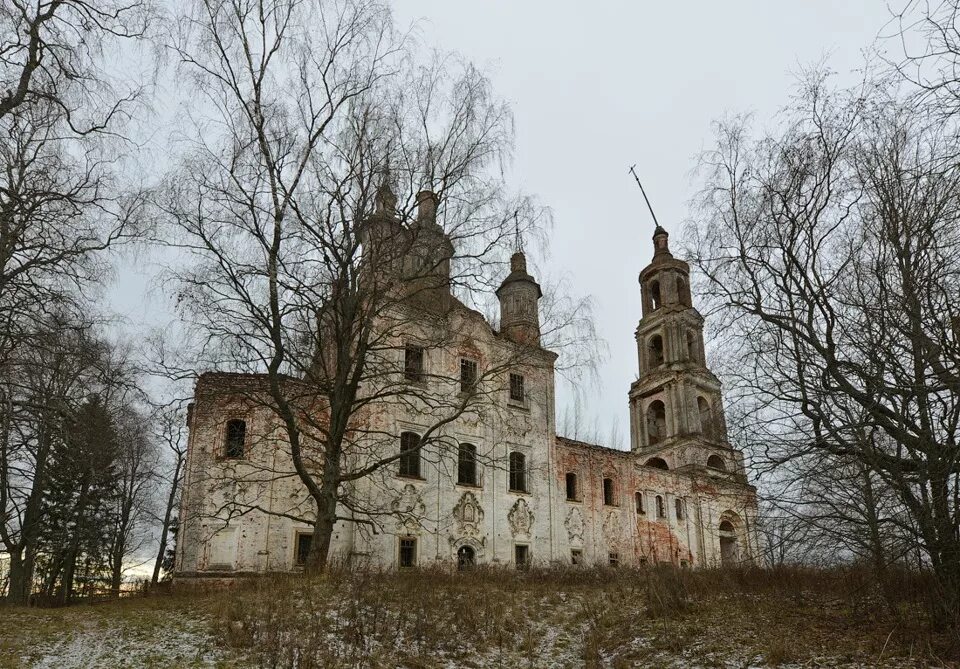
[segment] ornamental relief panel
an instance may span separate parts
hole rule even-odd
[[[579,508],[572,508],[568,514],[564,523],[570,543],[579,543],[583,541],[584,527],[584,523],[582,514]]]
[[[397,527],[399,531],[415,532],[421,528],[420,519],[425,516],[426,508],[419,493],[413,484],[408,483],[394,500],[391,505],[391,509],[397,516]]]
[[[473,492],[467,491],[461,497],[453,510],[453,514],[458,526],[459,534],[470,536],[478,536],[481,532],[482,523],[484,516],[484,512]]]
[[[534,517],[525,499],[519,498],[514,504],[508,514],[508,519],[513,536],[529,536],[533,525]]]

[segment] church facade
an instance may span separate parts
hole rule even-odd
[[[427,385],[434,378],[473,383],[494,360],[515,360],[485,410],[465,412],[442,427],[443,438],[419,447],[421,437],[435,427],[414,402],[367,414],[372,432],[388,436],[384,447],[402,455],[350,485],[354,509],[363,501],[365,515],[352,519],[347,511],[334,527],[331,560],[387,568],[444,565],[616,564],[634,566],[659,563],[696,567],[730,565],[752,560],[756,552],[756,491],[747,481],[742,454],[728,443],[719,382],[705,364],[702,317],[692,305],[688,264],[670,254],[667,232],[658,226],[653,238],[653,260],[639,273],[643,312],[636,330],[638,374],[628,393],[631,449],[626,451],[568,439],[556,433],[554,353],[540,346],[539,285],[527,271],[525,255],[518,249],[498,293],[501,308],[499,327],[495,330],[481,314],[461,304],[442,284],[430,301],[445,304],[439,327],[452,334],[439,349],[398,345],[400,372],[412,383]],[[176,579],[299,570],[313,540],[309,498],[293,468],[274,413],[248,399],[262,391],[266,379],[258,375],[207,373],[199,376],[188,418],[189,438],[176,553]],[[444,239],[436,220],[436,197],[422,192],[416,225]],[[524,356],[509,357],[522,348]]]

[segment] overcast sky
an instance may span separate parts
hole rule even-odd
[[[653,224],[626,169],[635,163],[662,225],[677,234],[697,186],[691,173],[698,153],[711,141],[711,122],[727,113],[754,112],[761,121],[769,119],[786,103],[795,71],[825,58],[842,79],[853,79],[867,49],[890,18],[886,3],[879,0],[780,2],[761,0],[731,2],[512,0],[396,0],[393,4],[399,26],[417,23],[424,42],[444,50],[456,50],[490,73],[497,94],[509,100],[516,117],[517,145],[511,180],[552,208],[555,220],[550,257],[535,259],[553,274],[568,273],[576,292],[595,296],[599,331],[609,345],[609,358],[600,371],[601,388],[590,390],[589,410],[598,417],[605,433],[614,420],[627,435],[627,389],[638,373],[633,333],[640,315],[638,272],[651,258]],[[148,294],[152,278],[139,264],[128,263],[119,270],[113,293],[131,328],[165,310],[158,296]]]

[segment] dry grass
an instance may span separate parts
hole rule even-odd
[[[913,577],[899,578],[895,610],[885,606],[868,575],[855,570],[699,571],[654,568],[644,569],[475,570],[464,574],[433,570],[392,573],[335,571],[318,577],[278,576],[253,580],[228,590],[206,593],[183,593],[56,610],[0,608],[0,666],[144,666],[385,667],[604,667],[889,666],[894,667],[951,666],[951,638],[927,625],[924,581]],[[107,638],[114,639],[114,655],[79,652],[85,640],[100,647]],[[65,662],[55,655],[69,651]]]

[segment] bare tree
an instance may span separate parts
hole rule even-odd
[[[465,382],[458,365],[420,372],[404,357],[410,345],[421,352],[469,345],[463,334],[483,317],[465,304],[492,290],[504,276],[504,258],[519,236],[532,234],[544,216],[527,198],[507,198],[497,167],[508,156],[512,138],[510,113],[491,93],[489,83],[478,71],[447,56],[422,63],[411,43],[394,29],[387,7],[375,2],[265,2],[258,6],[209,0],[190,3],[173,46],[212,115],[199,121],[187,160],[171,179],[161,206],[193,264],[179,271],[181,307],[203,337],[202,365],[262,374],[265,383],[246,392],[249,403],[268,408],[277,420],[292,470],[255,469],[239,483],[254,487],[274,478],[296,476],[308,494],[309,507],[296,503],[281,511],[233,496],[218,512],[227,517],[259,510],[313,523],[314,536],[306,568],[319,570],[326,565],[334,526],[343,519],[376,527],[384,506],[358,489],[361,482],[372,485],[402,458],[433,458],[439,465],[456,446],[444,428],[464,415],[479,418],[501,392],[518,363],[545,370],[555,358],[537,345],[537,336],[549,339],[554,329],[548,322],[527,342],[493,351]],[[430,423],[418,440],[397,448],[399,434],[376,418],[377,414],[411,410]],[[525,274],[522,256],[515,256],[513,270]]]
[[[179,498],[187,447],[184,433],[185,420],[182,412],[164,406],[157,413],[159,414],[157,427],[160,441],[172,460],[172,469],[166,482],[169,486],[160,526],[159,544],[150,584],[156,586],[159,582],[161,570],[165,562],[171,531],[175,520],[174,515]]]
[[[957,467],[960,408],[960,343],[951,322],[960,309],[960,236],[956,139],[914,106],[902,103],[883,85],[869,84],[854,91],[832,91],[818,72],[803,81],[780,129],[754,140],[743,118],[719,125],[718,146],[704,157],[707,178],[702,225],[692,227],[695,256],[740,364],[733,376],[734,396],[752,423],[748,433],[753,452],[769,464],[801,463],[801,477],[827,471],[858,491],[841,502],[863,504],[857,514],[836,504],[830,510],[874,533],[888,523],[909,534],[925,552],[939,585],[938,620],[955,628],[960,614],[960,546],[958,542]],[[885,507],[868,498],[879,490],[875,483],[894,496],[891,513],[870,519],[870,514]]]

